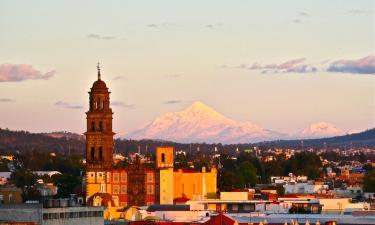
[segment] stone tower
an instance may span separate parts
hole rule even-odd
[[[86,140],[86,197],[88,198],[97,193],[109,193],[111,190],[110,178],[113,165],[113,137],[115,133],[112,130],[112,125],[113,113],[110,104],[110,93],[104,81],[101,80],[100,68],[98,64],[98,80],[94,82],[90,92],[89,93],[89,109],[86,113],[87,127],[87,131],[85,132]]]
[[[94,82],[90,92],[89,93],[89,111],[86,112],[87,116],[87,131],[85,132],[86,140],[86,154],[87,170],[103,170],[111,169],[113,165],[113,139],[114,133],[112,130],[113,113],[110,107],[110,93],[104,81],[101,80],[100,69],[98,65],[98,80]]]

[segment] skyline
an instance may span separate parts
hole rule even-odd
[[[109,4],[97,1],[53,3],[46,1],[22,2],[23,7],[19,7],[21,1],[1,1],[0,6],[0,30],[4,31],[0,39],[0,127],[37,132],[58,131],[62,130],[83,133],[85,126],[83,119],[88,108],[88,91],[96,77],[96,61],[102,62],[102,77],[112,93],[111,98],[114,114],[114,131],[119,134],[129,133],[164,113],[179,111],[196,101],[202,101],[232,119],[253,122],[269,129],[289,133],[299,132],[311,124],[323,121],[332,123],[344,131],[355,130],[364,130],[375,126],[374,72],[375,68],[373,12],[374,3],[370,1],[351,2],[343,6],[339,1],[306,3],[290,0],[287,5],[271,0],[275,7],[271,7],[260,1],[239,4],[215,1],[200,3],[192,1],[183,6],[170,0],[163,4],[113,1]],[[26,112],[32,112],[33,119],[24,116]]]

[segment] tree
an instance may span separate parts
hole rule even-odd
[[[35,185],[38,177],[35,174],[28,170],[23,169],[19,169],[11,173],[10,182],[14,183],[14,184],[22,190],[22,195],[23,201],[32,200],[40,200],[41,195],[39,191],[37,190]]]
[[[372,170],[372,171],[365,175],[364,179],[363,188],[365,192],[375,192],[375,170]]]
[[[70,194],[73,193],[75,186],[76,188],[79,184],[80,186],[80,181],[79,177],[69,174],[63,174],[61,175],[54,175],[53,178],[55,180],[54,184],[58,187],[58,192],[57,196],[63,198],[70,197]]]
[[[235,187],[240,188],[250,187],[251,186],[255,186],[257,180],[257,176],[256,172],[257,170],[254,166],[253,164],[248,161],[245,161],[241,163],[236,170],[237,180]]]

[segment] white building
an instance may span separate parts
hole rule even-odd
[[[324,184],[315,184],[301,183],[298,183],[294,184],[288,184],[284,185],[286,195],[287,194],[312,194],[325,193],[329,190],[329,186]]]
[[[103,208],[101,207],[70,207],[63,202],[60,202],[60,206],[45,207],[41,204],[24,204],[2,205],[0,207],[0,217],[2,222],[33,222],[40,225],[58,225],[62,224],[73,225],[104,225]]]

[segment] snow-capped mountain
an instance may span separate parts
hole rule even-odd
[[[158,117],[144,127],[128,134],[124,138],[137,139],[159,139],[187,143],[192,142],[221,143],[246,143],[277,139],[283,136],[282,134],[265,129],[251,122],[240,122],[227,118],[201,102],[195,102],[184,110],[179,112],[167,113]]]
[[[303,130],[302,131],[299,136],[305,138],[314,138],[327,137],[331,137],[335,136],[342,135],[345,133],[334,125],[334,124],[326,122],[319,122],[310,125]]]

